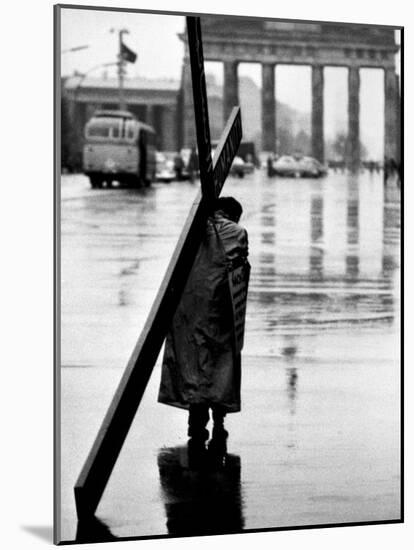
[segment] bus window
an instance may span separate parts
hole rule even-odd
[[[96,118],[90,122],[87,126],[86,131],[86,138],[97,138],[118,139],[120,136],[120,121],[115,119]]]
[[[125,127],[125,135],[126,139],[130,140],[134,140],[136,137],[135,129],[136,125],[135,121],[127,121]]]
[[[87,137],[103,137],[101,138],[109,137],[109,131],[110,129],[107,124],[103,123],[103,121],[95,121],[88,126],[87,131]]]

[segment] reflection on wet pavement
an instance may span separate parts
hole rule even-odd
[[[215,463],[211,466],[208,461],[199,467],[193,468],[188,464],[187,447],[162,448],[158,455],[158,464],[163,500],[166,512],[168,533],[175,536],[235,533],[239,532],[243,529],[244,523],[242,513],[241,482],[241,464],[240,457],[232,454],[227,455],[223,465],[218,467]]]
[[[397,315],[395,280],[399,273],[399,202],[395,195],[384,189],[380,178],[362,174],[359,179],[343,174],[330,175],[326,180],[269,180],[258,174],[242,183],[233,181],[225,185],[242,201],[245,212],[242,220],[249,232],[252,273],[248,310],[246,347],[245,354],[270,353],[274,348],[274,337],[290,328],[309,333],[328,327],[345,328],[355,323],[368,327],[376,323],[390,323]],[[143,324],[196,190],[195,186],[178,184],[132,192],[114,189],[91,192],[83,179],[74,177],[65,179],[62,194],[62,262],[63,352],[64,362],[79,362],[79,348],[97,364],[118,364],[120,345],[114,341],[121,336],[126,350]],[[104,356],[97,354],[90,342],[100,339],[108,342]],[[106,307],[103,318],[96,309]],[[126,327],[120,336],[118,326]]]
[[[388,190],[384,190],[380,180],[368,176],[357,178],[338,174],[327,182],[293,182],[289,184],[284,180],[272,183],[272,192],[263,193],[263,205],[261,211],[260,237],[257,241],[254,234],[250,236],[252,250],[258,250],[258,261],[254,263],[249,301],[250,318],[261,324],[250,326],[254,332],[264,332],[270,337],[291,327],[302,332],[358,324],[368,327],[375,323],[389,323],[399,314],[393,304],[395,297],[394,280],[398,275],[399,218],[398,201]],[[255,303],[260,304],[260,313],[256,316]]]
[[[62,288],[62,531],[64,540],[108,540],[138,536],[234,531],[275,527],[392,519],[399,518],[399,427],[400,209],[399,190],[393,185],[384,188],[380,174],[352,176],[334,173],[321,180],[271,179],[258,172],[241,180],[230,178],[223,189],[226,195],[232,194],[243,204],[244,212],[241,222],[249,232],[251,275],[243,355],[242,414],[228,416],[227,427],[230,432],[227,470],[198,472],[187,468],[182,456],[186,434],[186,413],[156,403],[160,367],[158,363],[100,505],[97,523],[77,526],[72,488],[154,299],[198,186],[184,182],[133,191],[117,189],[91,191],[84,176],[65,176],[62,180],[62,250],[61,254]]]

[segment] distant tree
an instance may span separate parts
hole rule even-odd
[[[333,153],[338,160],[345,160],[347,148],[347,135],[344,133],[338,133],[335,138],[332,144],[332,149]]]
[[[290,129],[286,127],[277,127],[277,154],[280,155],[288,154],[292,154],[294,147],[294,138]]]
[[[368,155],[368,153],[367,149],[364,144],[360,141],[360,158],[363,160],[367,159]]]
[[[345,160],[347,155],[348,145],[349,147],[347,134],[341,132],[336,135],[333,141],[329,144],[329,148],[328,148],[335,158],[339,160]],[[363,159],[367,158],[368,154],[367,150],[364,144],[360,140],[359,144],[360,150],[360,158]]]
[[[291,152],[295,152],[304,155],[310,155],[311,142],[309,134],[303,130],[300,130],[295,137],[293,145],[294,149],[295,150]]]

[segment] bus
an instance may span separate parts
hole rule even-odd
[[[89,177],[91,188],[101,188],[105,182],[109,188],[114,180],[123,185],[135,187],[144,185],[148,186],[155,178],[156,165],[155,152],[155,133],[152,127],[140,122],[131,112],[118,110],[101,110],[95,112],[90,120],[86,123],[84,132],[83,165],[83,171]]]

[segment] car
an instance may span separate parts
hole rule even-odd
[[[174,163],[172,159],[168,159],[164,153],[160,152],[156,152],[156,173],[155,177],[156,181],[160,182],[169,183],[176,178],[176,174],[174,168]]]
[[[180,152],[184,164],[181,175],[181,180],[189,180],[195,177],[199,177],[199,170],[197,170],[193,167],[191,170],[190,166],[190,162],[192,151],[190,148],[182,148]],[[198,162],[198,156],[196,156],[196,165]],[[213,156],[213,150],[212,153]]]
[[[273,170],[276,175],[287,177],[300,177],[301,173],[299,163],[293,156],[284,155],[273,162]]]
[[[246,172],[246,170],[245,163],[241,157],[237,156],[235,156],[229,171],[230,175],[237,176],[240,178],[243,178]]]
[[[255,168],[255,166],[253,162],[249,160],[245,160],[244,163],[244,173],[246,174],[250,174],[254,172]]]
[[[316,159],[312,157],[305,156],[298,160],[300,176],[303,177],[313,177],[317,178],[326,175],[327,171],[326,167]]]
[[[273,162],[273,169],[275,174],[284,177],[313,177],[317,178],[326,175],[327,171],[327,167],[314,158],[307,156],[296,156],[282,155],[280,158]]]

